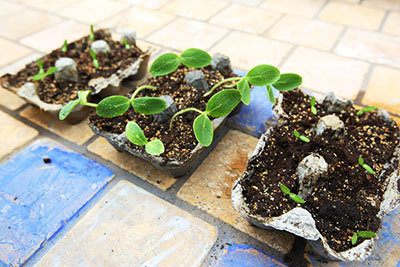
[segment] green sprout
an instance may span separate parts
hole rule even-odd
[[[95,37],[93,26],[94,25],[90,25],[90,34],[89,39],[90,41],[94,41]]]
[[[94,67],[97,68],[99,68],[99,64],[97,59],[96,56],[95,51],[94,53],[93,49],[90,49],[90,54],[92,58]]]
[[[307,142],[305,143],[309,143],[310,141],[310,139],[303,135],[299,135],[301,134],[296,130],[294,130],[294,136],[301,140],[302,141]]]
[[[45,73],[43,66],[43,64],[40,58],[39,60],[38,58],[37,63],[37,64],[39,68],[39,72],[31,78],[35,81],[43,80],[46,77],[55,73],[57,69],[58,68],[54,67],[49,68]]]
[[[126,39],[123,39],[123,44],[124,44],[126,49],[129,50],[130,49],[130,45],[128,43]]]
[[[311,112],[315,115],[317,114],[317,110],[315,106],[316,104],[316,100],[314,96],[311,98]]]
[[[358,239],[358,237],[367,238],[374,238],[376,237],[376,233],[369,231],[359,231],[361,232],[354,233],[351,240],[353,246],[354,245],[357,243]]]
[[[364,108],[363,108],[359,110],[356,114],[357,116],[361,116],[364,112],[370,112],[377,109],[377,107],[375,106],[369,106]]]
[[[364,161],[362,157],[360,157],[358,158],[358,162],[366,171],[367,169],[367,172],[373,175],[375,174],[374,170],[368,165],[364,163]]]
[[[305,202],[304,200],[295,194],[291,192],[290,191],[288,187],[282,184],[280,186],[281,191],[285,194],[289,195],[290,198],[297,203],[302,204],[306,203]]]
[[[193,111],[201,114],[195,118],[193,125],[193,130],[196,138],[199,143],[203,146],[207,147],[211,145],[213,138],[213,126],[209,116],[216,118],[224,116],[231,112],[237,105],[241,99],[241,93],[237,90],[231,89],[227,89],[217,93],[210,98],[206,105],[205,111],[202,111],[195,108],[188,108],[175,113],[170,122],[170,127],[171,129],[174,120],[177,116],[182,114],[186,112]]]
[[[65,40],[61,49],[62,52],[65,53],[67,52],[67,48],[68,44],[67,40]]]
[[[163,111],[166,107],[166,103],[163,99],[156,97],[140,97],[136,98],[136,96],[141,90],[146,89],[156,90],[158,88],[148,85],[143,85],[136,89],[130,98],[123,96],[116,95],[105,98],[97,104],[88,102],[87,98],[91,91],[78,91],[78,98],[67,103],[61,110],[59,114],[59,119],[64,120],[78,105],[85,106],[94,107],[98,116],[107,118],[111,118],[119,116],[125,113],[132,106],[135,112],[145,115],[152,115]],[[125,130],[127,138],[136,145],[140,146],[145,145],[146,152],[152,155],[158,155],[164,152],[164,147],[161,141],[157,139],[148,142],[139,126],[133,122],[129,122],[127,125]]]

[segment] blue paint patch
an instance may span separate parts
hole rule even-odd
[[[260,249],[255,246],[252,246],[244,244],[232,244],[231,246],[227,246],[221,253],[219,257],[216,261],[214,267],[245,267],[249,266],[256,267],[278,267],[287,266],[275,257],[266,254]]]
[[[95,161],[89,159],[77,153],[67,151],[60,145],[54,142],[42,141],[34,144],[0,166],[0,266],[20,266],[35,253],[47,241],[53,236],[87,204],[90,199],[103,189],[112,178],[114,174],[111,169]],[[43,158],[49,158],[50,162],[46,164]]]

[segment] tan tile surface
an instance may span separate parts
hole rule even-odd
[[[349,29],[342,38],[335,50],[335,52],[341,55],[358,58],[376,63],[384,64],[400,68],[400,37],[379,33],[362,30],[353,29]]]
[[[380,66],[376,66],[374,69],[369,83],[365,94],[362,100],[362,103],[368,105],[375,105],[379,107],[384,108],[388,110],[397,114],[400,114],[400,71],[398,70]]]
[[[170,175],[159,170],[143,160],[124,152],[118,152],[113,146],[109,144],[107,140],[102,137],[100,137],[88,146],[88,150],[93,153],[98,155],[105,159],[110,161],[122,168],[128,171],[142,179],[162,189],[162,190],[166,190],[173,185],[176,181],[176,179]]]
[[[244,4],[250,6],[257,6],[261,4],[264,0],[232,0],[232,2],[237,3]]]
[[[6,155],[13,151],[14,149],[19,147],[25,144],[31,140],[38,135],[38,131],[34,129],[15,119],[4,112],[0,111],[0,158],[2,158]]]
[[[93,134],[86,121],[85,120],[77,124],[73,125],[69,124],[64,121],[60,121],[58,118],[54,117],[48,113],[41,110],[33,106],[29,106],[20,113],[21,116],[29,120],[70,141],[80,145],[87,141]]]
[[[400,12],[390,12],[385,22],[384,26],[382,30],[383,32],[400,36]]]
[[[329,50],[332,48],[344,27],[334,24],[293,16],[285,16],[268,32],[268,36],[275,39],[291,42],[297,44],[319,49],[324,50]]]
[[[210,20],[210,23],[222,26],[231,28],[231,29],[243,31],[251,33],[260,34],[266,30],[281,17],[281,14],[276,12],[266,10],[254,7],[247,7],[243,5],[233,4],[215,16]]]
[[[90,33],[90,26],[86,24],[81,23],[70,20],[65,21],[57,24],[44,30],[38,32],[34,34],[28,36],[20,40],[20,42],[37,50],[44,52],[49,52],[62,46],[65,40],[71,42],[76,40]]]
[[[202,22],[181,18],[174,21],[170,24],[163,28],[150,35],[147,40],[164,46],[179,50],[184,50],[193,47],[202,49],[206,49],[210,48],[213,44],[223,37],[229,30],[216,26],[209,25],[203,22]]]
[[[156,30],[160,28],[175,18],[175,16],[170,14],[166,14],[158,11],[150,10],[138,7],[133,7],[126,11],[110,18],[105,21],[100,23],[99,26],[103,28],[111,28],[115,29],[119,32],[126,28],[130,28],[136,30],[138,37],[144,37],[148,35]]]
[[[370,6],[382,8],[394,10],[400,10],[400,1],[396,0],[363,0],[361,5]]]
[[[361,88],[364,79],[369,67],[368,63],[350,59],[324,52],[317,51],[312,49],[299,47],[286,61],[281,70],[283,72],[292,72],[297,73],[303,77],[303,86],[312,90],[323,93],[333,92],[339,96],[350,99],[354,99]]]
[[[245,170],[248,157],[253,151],[258,141],[257,139],[253,137],[231,129],[227,134],[210,154],[186,182],[178,193],[178,197],[222,220],[236,228],[243,231],[283,253],[287,253],[291,248],[294,237],[287,233],[279,231],[271,231],[262,229],[252,226],[234,210],[231,201],[231,189],[233,182],[237,180]]]
[[[68,6],[81,0],[69,0],[65,1],[47,0],[13,0],[23,4],[32,7],[52,12],[59,10],[60,8]]]
[[[60,10],[57,14],[73,19],[91,24],[97,23],[114,15],[130,7],[126,4],[109,0],[84,0]]]
[[[18,39],[42,29],[55,24],[62,20],[57,16],[48,14],[48,13],[33,10],[23,9],[22,11],[2,17],[1,20],[0,35],[12,39]]]
[[[221,0],[217,1],[213,0],[172,0],[160,10],[164,12],[173,14],[193,19],[202,20],[207,20],[212,16],[217,13],[222,9],[227,7],[229,3],[226,1]]]
[[[170,0],[119,0],[119,2],[127,3],[131,5],[145,7],[143,8],[152,9],[158,9],[164,6],[170,2]]]
[[[10,110],[15,110],[23,106],[26,102],[15,94],[5,89],[0,86],[0,105],[5,107],[9,109]]]
[[[319,16],[320,19],[325,21],[352,26],[368,29],[374,30],[378,29],[385,15],[385,10],[377,8],[363,6],[356,4],[337,2],[329,2],[321,12]]]
[[[169,203],[126,181],[121,181],[109,192],[44,256],[36,266],[182,266],[200,266],[216,240],[217,231],[214,227]]]
[[[0,38],[0,66],[3,66],[17,59],[25,56],[32,52],[30,49],[14,43],[2,38]]]
[[[0,4],[0,18],[6,15],[14,13],[20,11],[25,7],[16,3],[11,2],[1,1]]]
[[[292,45],[284,43],[267,38],[245,33],[237,32],[234,31],[229,34],[212,48],[212,53],[220,52],[230,57],[232,65],[243,70],[247,70],[259,64],[265,64],[278,65],[291,49]]]
[[[322,6],[326,0],[265,0],[261,7],[264,8],[277,11],[288,14],[296,15],[304,17],[311,18],[315,16]]]
[[[37,60],[38,58],[42,56],[41,54],[37,53],[32,53],[10,64],[5,65],[4,67],[0,68],[0,76],[7,73],[14,74],[21,70],[21,69],[25,67],[25,65]],[[1,49],[0,52],[1,54]]]

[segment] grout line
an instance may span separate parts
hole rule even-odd
[[[381,22],[381,23],[376,31],[382,33],[383,33],[382,31],[384,26],[386,23],[388,18],[391,11],[390,10],[386,10],[385,13],[385,14]]]
[[[314,20],[318,20],[318,18],[320,15],[320,14],[325,7],[327,6],[330,1],[329,0],[325,0],[325,1],[321,6],[314,16],[311,18]]]
[[[366,92],[367,88],[372,76],[373,72],[375,68],[375,64],[370,64],[369,68],[366,75],[365,76],[361,87],[354,101],[354,102],[358,104],[358,103],[360,104],[363,102],[361,102]]]
[[[334,43],[334,44],[330,50],[328,51],[335,54],[335,52],[334,52],[338,46],[340,42],[341,41],[348,30],[349,27],[348,26],[344,26],[341,32],[338,36]]]
[[[277,66],[279,69],[283,66],[284,62],[285,64],[286,62],[290,56],[294,54],[295,50],[299,47],[300,47],[302,46],[298,46],[294,45],[289,51],[281,60]]]
[[[272,29],[280,22],[284,19],[285,16],[286,18],[286,14],[280,13],[280,17],[266,29],[260,34],[259,34],[260,36],[269,38],[274,39],[272,38],[271,38],[269,34]]]
[[[219,43],[223,40],[234,31],[232,30],[228,30],[228,31],[212,44],[211,45],[207,50],[210,51],[215,47],[216,47],[218,43]]]

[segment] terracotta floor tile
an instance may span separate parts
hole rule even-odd
[[[360,90],[368,70],[369,64],[361,61],[350,59],[324,52],[317,51],[312,49],[299,47],[286,61],[281,70],[283,73],[288,72],[292,72],[297,73],[303,77],[303,86],[308,89],[325,94],[332,91],[337,95],[349,99],[354,99]]]
[[[118,2],[129,4],[134,6],[138,6],[143,7],[149,9],[159,9],[161,8],[170,2],[170,0],[118,0]]]
[[[179,50],[184,50],[193,47],[203,49],[209,49],[212,45],[223,37],[229,30],[214,26],[210,25],[206,23],[182,18],[179,18],[171,23],[165,27],[155,32],[148,37],[147,40],[161,45],[167,47]]]
[[[38,31],[47,27],[55,24],[61,21],[59,17],[42,12],[33,10],[23,9],[22,11],[12,14],[5,16],[1,18],[0,35],[12,39],[18,39],[23,37],[34,32]]]
[[[249,6],[257,6],[261,4],[264,0],[232,0],[232,2],[241,4]]]
[[[400,36],[400,12],[390,12],[389,15],[386,20],[384,26],[382,30],[385,33],[393,34],[395,35]]]
[[[2,38],[0,38],[0,48],[1,46],[0,53],[0,67],[10,63],[11,62],[27,55],[31,53],[32,52],[31,50],[27,48]]]
[[[58,13],[59,15],[76,20],[91,24],[94,24],[106,19],[130,7],[126,4],[109,0],[84,0],[72,5],[62,9]]]
[[[212,48],[212,53],[220,52],[230,57],[232,65],[240,69],[247,70],[259,64],[265,64],[278,65],[281,61],[288,53],[292,47],[292,45],[284,43],[267,38],[245,33],[237,32],[234,31],[229,34]]]
[[[349,29],[342,38],[335,50],[335,52],[341,55],[358,58],[376,63],[383,64],[400,68],[400,37],[396,37],[392,35],[354,29]]]
[[[65,40],[71,42],[76,40],[90,33],[90,29],[89,25],[77,22],[71,20],[67,20],[51,27],[36,33],[28,36],[20,40],[20,42],[37,50],[44,52],[49,52],[62,46]]]
[[[319,49],[324,50],[329,50],[332,48],[344,27],[342,26],[333,24],[294,16],[286,16],[278,22],[267,34],[270,38],[291,42],[297,44]]]
[[[193,19],[202,20],[206,20],[218,13],[222,9],[227,7],[229,3],[226,1],[218,0],[220,1],[210,0],[172,0],[160,10],[164,12],[181,16]]]
[[[16,3],[11,2],[1,1],[0,4],[0,17],[20,11],[25,7]]]
[[[5,89],[0,86],[0,105],[5,107],[9,109],[10,110],[15,110],[23,106],[26,102],[15,94]]]
[[[254,7],[247,7],[243,5],[233,4],[215,16],[210,20],[210,23],[226,27],[237,30],[258,34],[262,33],[266,30],[281,17],[280,13],[269,11],[262,9]]]
[[[400,10],[400,1],[396,0],[363,0],[362,3],[362,5],[383,8],[390,10]]]
[[[66,0],[61,1],[49,0],[13,0],[25,5],[44,10],[51,12],[54,12],[64,7],[66,7],[79,1],[81,0]]]
[[[231,129],[223,138],[217,146],[203,162],[179,191],[177,196],[182,199],[246,233],[265,243],[284,254],[291,249],[294,238],[294,236],[286,232],[261,229],[251,225],[234,210],[231,201],[231,192],[232,184],[241,176],[245,169],[248,157],[253,151],[258,141],[256,138]]]
[[[315,16],[325,2],[324,0],[265,0],[261,7],[264,8],[281,12],[286,14],[290,14],[304,17],[311,18]]]
[[[334,23],[357,27],[374,30],[378,29],[385,15],[385,10],[377,8],[363,6],[361,5],[348,3],[336,2],[329,2],[324,8],[319,15],[319,18],[322,20]]]
[[[99,26],[103,28],[112,28],[120,32],[122,29],[129,28],[136,30],[138,37],[142,38],[148,35],[157,30],[175,18],[175,16],[168,14],[163,13],[158,11],[150,10],[138,7],[133,7],[126,11],[110,18],[100,23]]]

